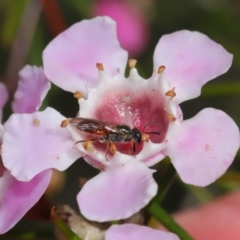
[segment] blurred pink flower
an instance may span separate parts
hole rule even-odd
[[[80,209],[83,215],[90,220],[105,221],[127,218],[141,209],[150,201],[157,191],[157,185],[152,176],[153,170],[148,169],[165,157],[169,156],[180,177],[184,182],[199,186],[205,186],[213,182],[224,173],[232,162],[239,147],[239,132],[238,128],[232,119],[222,111],[210,108],[206,108],[191,119],[183,121],[179,103],[194,98],[200,95],[202,85],[227,71],[231,65],[232,57],[222,46],[214,42],[202,33],[183,30],[163,36],[157,45],[154,54],[154,74],[147,80],[141,78],[138,74],[135,64],[131,64],[130,77],[123,77],[126,63],[128,57],[126,51],[121,48],[117,39],[115,22],[107,17],[99,17],[91,20],[86,20],[75,24],[55,38],[46,48],[43,53],[44,73],[52,82],[67,91],[73,92],[80,91],[86,98],[79,99],[80,108],[79,117],[90,118],[121,124],[125,123],[142,131],[145,125],[150,123],[144,131],[149,132],[158,132],[162,135],[149,134],[150,139],[137,146],[136,156],[129,155],[129,144],[116,144],[117,152],[107,160],[105,154],[106,144],[95,142],[91,151],[80,143],[75,146],[75,142],[86,138],[84,134],[76,129],[76,119],[69,123],[66,129],[60,127],[60,122],[66,118],[53,109],[49,108],[42,112],[37,112],[30,114],[14,114],[6,123],[2,149],[3,161],[5,165],[18,180],[29,181],[36,175],[47,169],[53,168],[64,170],[69,166],[79,157],[83,156],[86,161],[93,166],[102,170],[99,174],[84,185],[77,198]],[[97,74],[96,63],[103,63],[104,72],[101,66]],[[13,144],[15,151],[11,151]]]
[[[41,172],[28,182],[22,182],[15,179],[7,169],[3,165],[0,154],[0,235],[6,232],[16,224],[25,214],[40,198],[45,191],[50,181],[52,171],[48,170]],[[13,104],[13,110],[16,112],[26,112],[30,113],[37,110],[41,106],[42,101],[50,87],[50,82],[45,77],[42,69],[41,68],[26,66],[20,72],[20,76],[18,88],[15,94]],[[0,109],[2,109],[7,99],[8,93],[5,85],[1,84],[0,87]],[[2,140],[4,133],[4,126],[0,124],[0,145],[2,144]],[[11,147],[11,151],[15,151],[15,143]]]
[[[148,41],[149,36],[149,32],[146,19],[139,11],[139,10],[127,1],[123,0],[112,1],[106,0],[102,0],[93,2],[92,13],[93,16],[108,16],[115,20],[117,24],[117,32],[119,41],[122,47],[128,51],[131,56],[137,56],[141,54],[146,46]]]

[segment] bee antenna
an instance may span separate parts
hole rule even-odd
[[[143,133],[147,126],[150,125],[153,121],[153,120],[149,122],[144,126],[144,127],[142,131],[142,133]]]
[[[154,134],[161,135],[159,132],[146,132],[146,134]]]

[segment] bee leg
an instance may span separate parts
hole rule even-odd
[[[96,138],[91,138],[93,139],[85,140],[81,140],[76,142],[74,146],[75,148],[78,143],[83,143],[83,146],[85,150],[89,152],[93,152],[95,149],[94,145],[93,144],[94,141],[98,141],[102,139]]]
[[[75,142],[75,146],[76,145],[79,143],[83,143],[89,141],[93,141],[91,142],[97,141],[102,139],[99,138],[91,138],[93,139],[83,140],[82,140]]]
[[[130,155],[134,155],[136,151],[136,146],[135,141],[131,141],[130,154]]]
[[[105,157],[107,161],[108,161],[108,160],[107,156],[108,152],[112,155],[114,155],[116,152],[116,146],[112,141],[108,141],[107,146],[105,153]]]

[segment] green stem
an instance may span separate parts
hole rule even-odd
[[[154,201],[152,201],[147,208],[148,212],[154,217],[164,226],[170,231],[178,235],[181,240],[193,240],[193,239],[176,221],[163,209]]]
[[[52,208],[51,211],[51,217],[52,221],[54,224],[60,231],[68,240],[82,240],[78,235],[71,230],[69,226],[60,219],[61,218],[57,216],[55,212],[55,208]]]
[[[171,163],[170,162],[162,180],[160,184],[159,185],[159,189],[157,194],[146,208],[150,215],[155,218],[165,227],[170,231],[178,235],[181,240],[193,240],[193,238],[176,222],[175,221],[166,211],[159,206],[159,204],[163,199],[163,198],[166,194],[175,176],[176,171]]]
[[[176,175],[176,171],[171,163],[169,163],[167,168],[164,174],[164,176],[162,180],[159,185],[159,190],[157,194],[154,199],[156,200],[154,201],[160,204],[162,201],[167,192],[171,185]]]

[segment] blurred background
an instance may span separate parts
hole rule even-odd
[[[32,0],[0,0],[0,80],[6,84],[10,94],[10,100],[5,108],[3,121],[7,120],[11,113],[11,107],[10,103],[17,86],[19,70],[26,64],[42,66],[42,51],[55,36],[76,22],[99,15],[108,15],[118,22],[118,36],[122,47],[128,50],[130,59],[135,57],[138,61],[137,68],[143,77],[148,78],[152,72],[152,58],[154,49],[160,37],[165,34],[184,29],[200,31],[219,43],[230,52],[234,54],[234,59],[232,67],[227,73],[203,87],[201,97],[181,104],[185,119],[190,118],[205,107],[213,107],[223,110],[233,118],[240,127],[240,0],[147,0]],[[52,183],[47,192],[35,209],[29,212],[25,219],[15,226],[11,231],[0,238],[15,239],[17,235],[19,239],[54,239],[51,222],[42,221],[32,221],[32,219],[47,220],[49,212],[41,206],[47,205],[68,204],[77,210],[76,196],[83,181],[97,174],[96,170],[86,164],[81,158],[64,173],[55,172]],[[176,178],[163,203],[163,207],[169,212],[173,212],[209,201],[217,196],[240,188],[240,163],[238,154],[233,164],[227,173],[215,183],[204,189],[186,185]],[[55,86],[53,86],[44,102],[42,109],[49,105],[68,117],[74,117],[78,110],[78,105],[71,93],[65,92]],[[160,170],[156,175],[157,181],[161,181],[161,165],[164,169],[164,162],[157,166]]]

